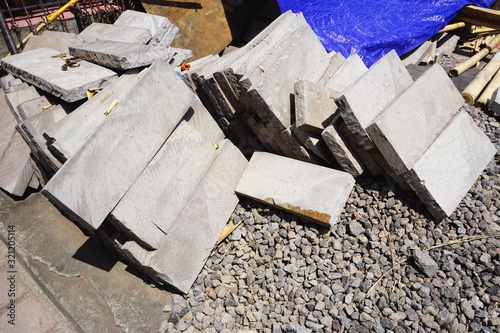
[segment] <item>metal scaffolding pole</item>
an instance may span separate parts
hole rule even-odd
[[[10,33],[4,16],[2,10],[0,10],[0,27],[3,37],[8,48],[10,53],[13,54],[17,54],[18,52],[16,46],[12,37]]]

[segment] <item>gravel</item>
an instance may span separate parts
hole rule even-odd
[[[441,221],[434,220],[413,193],[403,191],[387,177],[360,177],[336,225],[330,230],[304,221],[289,214],[246,199],[241,200],[231,218],[244,223],[214,251],[188,294],[174,297],[172,306],[165,306],[165,321],[159,330],[163,332],[465,332],[497,332],[500,324],[500,238],[491,236],[500,233],[500,158],[497,154],[466,195],[454,213]],[[477,108],[465,107],[470,115],[496,146],[500,148],[500,128],[498,118]],[[456,240],[479,236],[483,238],[450,243]]]

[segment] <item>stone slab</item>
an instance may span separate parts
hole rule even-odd
[[[151,40],[152,36],[151,32],[147,29],[139,27],[125,26],[120,26],[116,25],[94,22],[92,24],[80,32],[79,36],[85,38],[89,37],[98,39],[103,41],[145,44]]]
[[[197,186],[218,154],[213,143],[209,143],[203,135],[183,120],[178,126],[111,213],[111,218],[119,224],[120,229],[130,235],[139,243],[150,249],[159,249],[164,236],[173,228],[178,217],[190,199]]]
[[[493,111],[496,115],[500,115],[500,99],[499,89],[497,88],[494,92],[489,102],[489,110]]]
[[[171,58],[173,54],[169,49],[135,43],[130,43],[114,41],[96,40],[96,41],[69,47],[70,54],[75,57],[86,60],[93,63],[110,68],[125,70],[149,65],[158,60],[167,60]]]
[[[340,95],[350,86],[366,72],[369,70],[364,64],[360,57],[356,54],[353,54],[346,59],[341,66],[331,77],[324,85],[328,87],[333,90],[333,91],[337,98]]]
[[[239,194],[260,201],[317,223],[331,227],[336,223],[355,183],[354,178],[348,173],[311,164],[263,152],[255,152],[235,190]]]
[[[8,105],[3,90],[0,90],[0,161],[4,153],[11,141],[14,133],[17,130],[15,129],[17,122]]]
[[[175,27],[166,17],[157,15],[153,15],[145,13],[132,10],[124,10],[115,22],[114,25],[119,26],[134,27],[139,28],[148,29],[152,37],[148,44],[152,45],[156,45],[160,43],[164,37],[170,33],[172,34],[173,32],[172,28]]]
[[[85,227],[91,229],[98,228],[163,144],[195,99],[194,95],[170,66],[165,61],[158,61],[150,67],[124,101],[116,106],[101,126],[72,158],[68,160],[43,189],[43,193]],[[133,156],[133,161],[129,160]]]
[[[294,88],[295,123],[295,126],[299,129],[308,131],[320,134],[332,121],[337,111],[337,106],[334,99],[337,95],[332,89],[306,80],[296,81]]]
[[[49,127],[67,115],[62,106],[56,105],[44,110],[21,122],[18,126],[20,126],[27,135],[32,138],[42,133]]]
[[[428,40],[427,40],[419,46],[418,47],[402,56],[402,61],[405,66],[413,64],[416,65],[420,64],[429,53],[431,50],[433,44],[434,43]]]
[[[87,97],[86,92],[88,88],[92,88],[104,86],[110,81],[116,78],[116,73],[110,70],[86,61],[78,61],[79,66],[74,68],[69,68],[65,71],[61,70],[61,66],[66,62],[59,57],[53,58],[61,53],[58,51],[46,48],[41,48],[1,59],[2,66],[10,73],[21,78],[25,81],[47,92],[68,102],[72,102],[83,99]]]
[[[72,45],[76,45],[81,44],[82,40],[77,34],[47,30],[40,35],[34,35],[29,39],[24,48],[22,52],[27,52],[33,50],[41,48],[48,48],[56,50],[62,53],[65,52],[69,52],[68,47]]]
[[[32,85],[28,87],[23,89],[13,91],[6,94],[5,97],[6,100],[12,113],[19,123],[22,119],[19,113],[18,108],[19,105],[27,101],[31,100],[40,96],[40,95],[37,91]]]
[[[332,52],[328,55],[330,55],[330,61],[329,65],[318,82],[318,84],[320,84],[325,85],[328,81],[333,76],[346,60],[342,54],[334,52]]]
[[[204,265],[213,247],[239,201],[234,190],[248,163],[240,151],[228,140],[224,140],[220,145],[217,157],[197,187],[191,198],[178,218],[175,224],[147,265],[156,272],[156,278],[170,285],[184,293],[188,292]]]
[[[51,104],[47,99],[45,96],[40,96],[33,99],[24,102],[18,105],[18,107],[17,107],[19,115],[22,120],[25,120],[43,111],[45,106],[46,107],[51,105]]]
[[[9,193],[16,196],[22,196],[28,186],[33,175],[33,169],[30,160],[30,149],[20,134],[16,131],[15,131],[0,161],[0,188]]]
[[[425,72],[383,112],[379,115],[367,129],[367,132],[394,172],[399,175],[403,174],[408,171],[427,149],[464,103],[463,98],[443,68],[439,65],[434,65]]]
[[[475,123],[473,119],[464,111],[460,111],[414,165],[406,177],[409,184],[435,218],[439,220],[451,215],[458,205],[497,151],[495,147],[488,138]]]
[[[336,101],[343,119],[350,131],[354,134],[360,145],[367,149],[372,149],[374,145],[365,130],[371,124],[378,114],[385,110],[390,103],[394,100],[413,83],[413,80],[397,55],[395,51],[391,51],[374,64],[369,70],[345,91]]]
[[[325,143],[320,134],[310,132],[299,129],[294,126],[290,128],[293,134],[297,139],[305,148],[325,162],[328,165],[335,165],[335,160]]]
[[[56,154],[59,160],[65,161],[75,155],[78,150],[84,145],[87,140],[101,125],[107,118],[106,111],[116,103],[122,103],[126,97],[146,72],[145,69],[138,74],[131,77],[128,76],[123,79],[127,82],[122,86],[118,88],[111,94],[103,94],[103,97],[108,96],[102,103],[90,110],[81,121],[80,121],[56,141],[51,144],[51,151]],[[95,98],[101,97],[101,91]]]
[[[10,85],[10,82],[16,79],[15,77],[8,73],[7,74],[0,77],[0,85],[2,88],[2,89],[4,92],[7,91]]]
[[[175,38],[179,32],[179,28],[176,25],[172,24],[158,43],[153,45],[164,47],[170,47],[170,46]]]

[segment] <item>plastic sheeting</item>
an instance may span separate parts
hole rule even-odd
[[[435,34],[449,22],[464,5],[472,4],[482,7],[490,7],[496,0],[476,0],[472,1],[456,0],[277,0],[282,12],[289,10],[303,13],[307,21],[318,36],[328,52],[333,51],[339,52],[345,56],[356,53],[362,58],[366,65],[370,66],[384,55],[393,49],[400,55],[410,51]]]

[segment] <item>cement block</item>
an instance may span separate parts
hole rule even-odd
[[[355,136],[359,144],[366,149],[372,149],[374,145],[365,130],[371,124],[378,114],[385,110],[388,105],[413,83],[413,80],[397,55],[395,51],[391,51],[374,64],[369,70],[345,91],[336,101],[343,119],[349,129]]]
[[[149,44],[153,46],[159,44],[162,39],[169,31],[173,34],[172,28],[173,24],[165,17],[161,16],[153,15],[141,12],[130,10],[126,10],[121,14],[115,22],[114,25],[122,27],[122,26],[148,29],[152,37]]]
[[[51,105],[51,104],[44,95],[22,103],[17,106],[19,107],[17,107],[19,115],[22,120],[25,120],[43,111],[45,106],[46,107]]]
[[[238,203],[238,199],[234,190],[243,173],[248,162],[238,149],[229,140],[224,140],[220,145],[217,157],[201,181],[171,230],[165,237],[160,247],[152,257],[147,266],[156,271],[156,278],[170,285],[186,294],[195,281],[224,227]]]
[[[141,44],[112,41],[97,40],[93,42],[70,47],[69,49],[72,56],[92,62],[109,68],[125,70],[149,65],[158,60],[169,60],[173,54],[169,49]]]
[[[336,223],[355,183],[354,178],[348,173],[311,164],[263,152],[255,152],[235,190],[239,194],[287,211],[291,213],[320,224],[330,227]]]
[[[374,121],[367,129],[369,135],[392,169],[396,174],[400,175],[408,171],[427,149],[464,103],[462,96],[444,70],[439,64],[431,67],[423,74],[384,111]]]
[[[86,98],[86,89],[103,86],[117,77],[115,72],[97,65],[84,61],[78,61],[79,66],[74,68],[69,68],[65,71],[61,70],[61,66],[65,64],[66,61],[56,56],[61,53],[53,49],[42,48],[3,58],[1,62],[5,69],[10,73],[21,78],[25,81],[47,92],[68,102],[72,102]]]
[[[98,228],[158,151],[195,99],[195,95],[184,84],[172,68],[165,61],[159,61],[149,67],[142,78],[124,100],[115,107],[106,120],[73,157],[69,159],[43,189],[43,193],[85,227],[91,229]],[[133,161],[129,160],[133,155]]]
[[[452,214],[467,192],[487,165],[497,152],[495,147],[484,133],[475,124],[473,119],[464,111],[460,111],[420,158],[406,176],[409,184],[436,219],[440,220]]]
[[[322,85],[305,80],[301,80],[296,82],[294,86],[295,123],[295,125],[298,129],[320,134],[332,121],[337,111],[337,106],[334,99],[337,95],[333,90]]]
[[[134,238],[138,243],[146,245],[150,250],[159,248],[164,236],[173,228],[178,217],[190,199],[195,190],[217,155],[216,147],[207,141],[203,135],[184,120],[175,130],[111,213],[112,218],[119,224],[121,229]]]
[[[350,86],[366,72],[369,70],[364,64],[360,57],[356,54],[353,54],[346,59],[341,66],[331,77],[325,84],[325,86],[333,90],[333,91],[337,98],[340,95]]]
[[[147,29],[138,27],[124,26],[120,26],[109,24],[94,22],[80,33],[79,36],[85,38],[95,38],[103,41],[120,42],[130,43],[145,44],[151,40],[152,36],[151,32]]]

